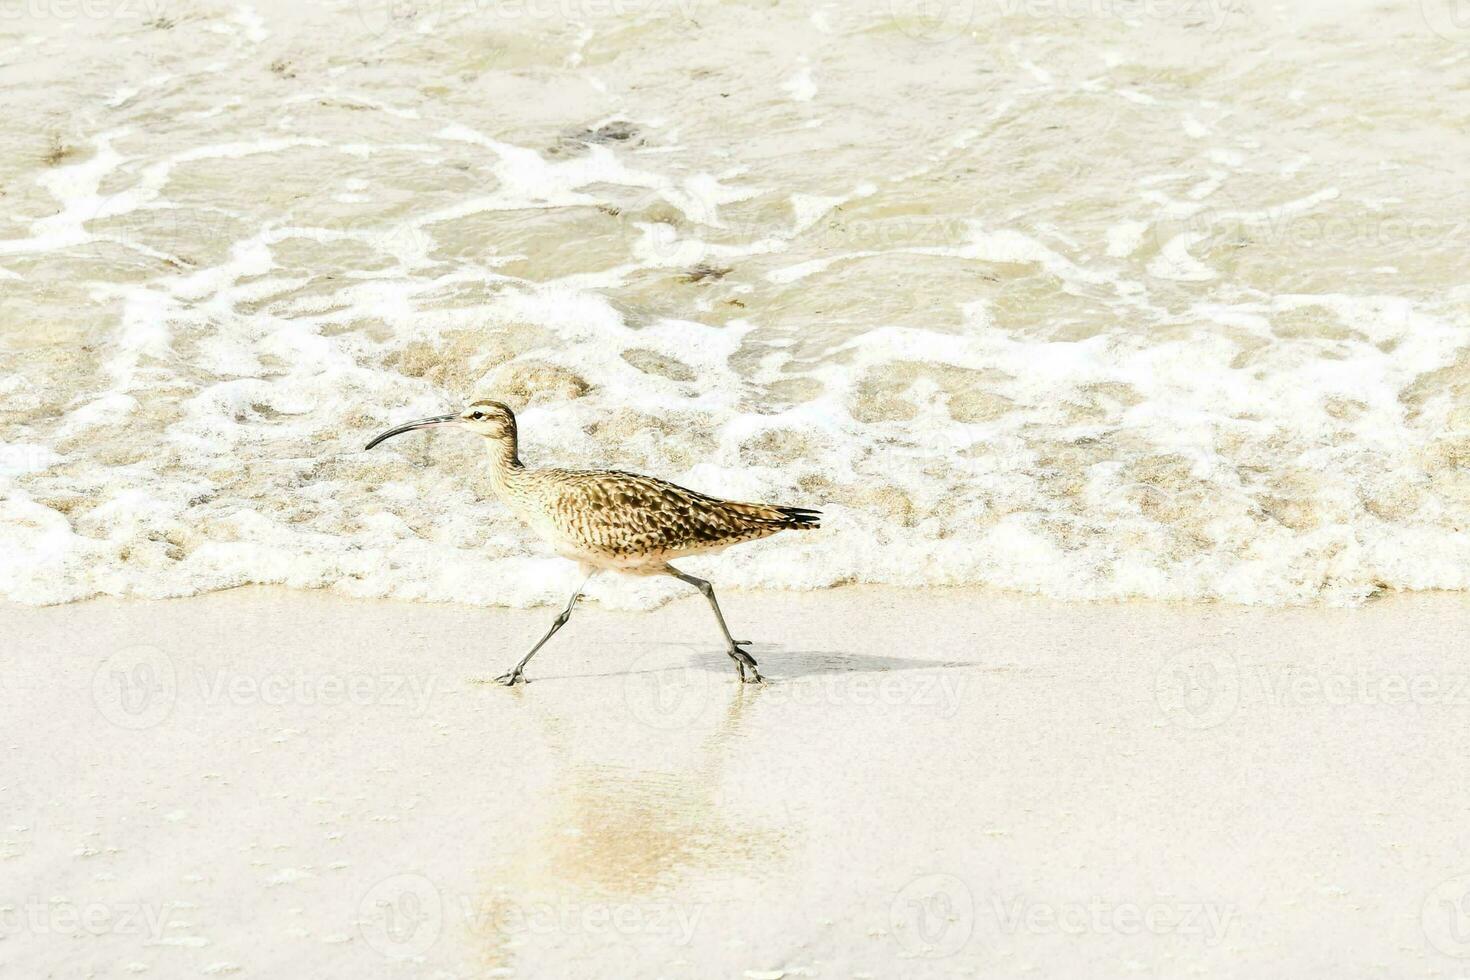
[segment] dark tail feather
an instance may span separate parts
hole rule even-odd
[[[786,519],[785,527],[793,529],[814,529],[820,527],[821,511],[807,508],[781,506],[776,508]]]

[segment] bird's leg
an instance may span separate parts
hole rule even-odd
[[[735,641],[727,626],[719,606],[711,583],[683,572],[670,565],[664,565],[669,574],[694,587],[702,593],[710,604],[727,644],[727,655],[735,662],[742,682],[762,683],[763,679],[757,668],[757,663],[751,655],[741,648],[751,641]],[[748,667],[751,676],[747,678],[746,671]]]
[[[573,608],[580,597],[592,574],[589,574],[574,592],[563,611],[558,615],[547,632],[511,670],[495,679],[499,682],[511,687],[518,682],[524,682],[523,672],[526,665],[544,644],[569,620]]]

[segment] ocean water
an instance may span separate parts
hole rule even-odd
[[[365,440],[390,425],[492,396],[518,407],[528,464],[605,465],[651,473],[721,496],[822,507],[826,526],[688,562],[727,587],[819,588],[847,582],[996,586],[1056,597],[1352,604],[1383,590],[1470,588],[1470,135],[1470,24],[1451,0],[1367,4],[1233,0],[889,0],[862,3],[686,0],[409,0],[322,3],[0,0],[0,597],[43,604],[99,595],[169,597],[263,581],[369,596],[522,605],[560,599],[574,577],[493,501],[476,438],[450,432],[403,437],[365,454]],[[661,601],[677,583],[609,580],[592,593],[625,606]]]

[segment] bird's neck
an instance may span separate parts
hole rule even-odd
[[[508,439],[488,439],[487,451],[491,462],[492,477],[497,484],[504,485],[513,480],[524,468],[518,456],[517,440],[513,437]]]

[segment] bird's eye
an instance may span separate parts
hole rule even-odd
[[[477,420],[482,420],[484,417],[484,412],[477,411],[472,414],[472,419]]]

